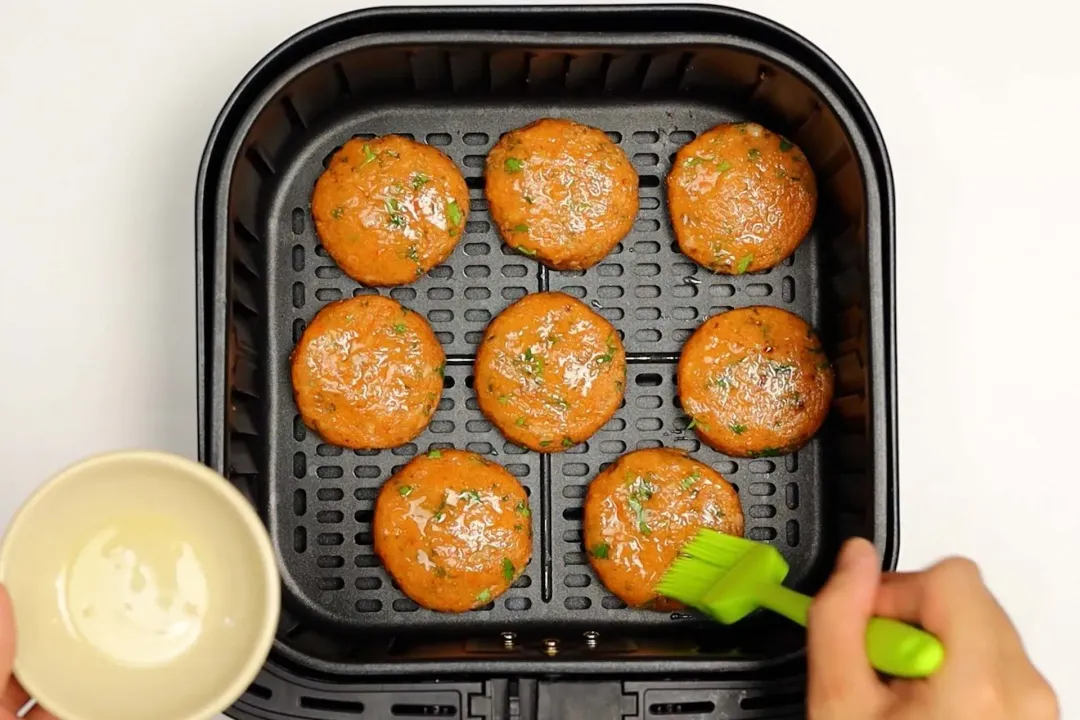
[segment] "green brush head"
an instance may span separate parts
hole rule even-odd
[[[658,593],[703,611],[727,625],[738,621],[758,607],[755,590],[762,583],[781,584],[790,569],[780,553],[771,546],[705,529],[701,529],[697,536],[682,548],[682,556],[673,563],[656,587]]]

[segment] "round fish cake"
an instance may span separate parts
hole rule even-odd
[[[684,344],[678,366],[678,390],[682,405],[699,437],[716,450],[735,457],[764,457],[790,453],[808,442],[824,422],[831,402],[834,381],[833,372],[818,337],[807,323],[791,313],[771,307],[753,307],[729,311],[709,318]]]
[[[589,486],[584,509],[584,541],[592,566],[605,586],[629,606],[663,610],[677,609],[681,605],[655,593],[654,588],[684,545],[702,527],[737,536],[743,536],[744,522],[740,501],[734,488],[716,471],[677,450],[659,448],[628,452],[596,476]]]
[[[303,334],[292,355],[292,380],[296,402],[303,421],[330,443],[356,449],[392,448],[407,442],[423,432],[439,402],[443,387],[444,353],[430,326],[421,316],[386,297],[362,296],[328,304],[315,316]]]
[[[558,452],[586,439],[609,420],[622,403],[626,376],[625,352],[618,334],[612,325],[581,302],[563,293],[547,292],[527,295],[507,308],[488,325],[475,360],[475,386],[481,410],[510,441],[539,452]]]
[[[462,612],[485,605],[506,591],[523,572],[531,557],[532,534],[531,515],[525,490],[503,467],[475,453],[447,449],[433,450],[412,460],[384,484],[376,503],[373,524],[375,551],[403,592],[424,608],[447,612]]]
[[[503,135],[488,155],[485,172],[486,192],[491,214],[506,244],[555,269],[585,269],[597,263],[630,231],[638,211],[638,176],[626,154],[600,130],[565,119],[544,119]]]
[[[349,276],[366,285],[386,286],[410,283],[449,257],[462,234],[469,209],[468,189],[462,175],[450,159],[437,149],[396,135],[388,135],[370,140],[352,139],[336,152],[315,185],[311,203],[317,234],[329,254]]]
[[[799,148],[783,137],[753,123],[721,124],[679,149],[667,181],[668,203],[674,230],[682,252],[703,266],[720,273],[737,274],[768,269],[789,256],[809,232],[816,211],[817,189],[814,173]]]

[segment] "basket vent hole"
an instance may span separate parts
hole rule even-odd
[[[450,705],[425,705],[403,704],[396,704],[391,706],[391,714],[396,717],[453,717],[457,715],[457,708]]]
[[[593,602],[588,597],[578,596],[573,596],[565,599],[564,603],[564,607],[569,610],[586,610],[590,608]]]
[[[751,529],[747,534],[750,539],[760,541],[769,541],[774,540],[777,536],[777,532],[774,528],[768,527],[756,527]]]
[[[673,703],[653,704],[649,706],[649,715],[664,716],[693,715],[705,715],[710,714],[714,711],[716,706],[713,702],[705,701],[698,702],[687,702]]]
[[[339,700],[335,699],[301,696],[298,703],[301,708],[329,712],[354,714],[357,715],[364,712],[365,706],[362,702]]]
[[[295,552],[302,553],[307,549],[307,533],[305,527],[298,527],[294,530],[293,537],[293,548]]]
[[[512,597],[504,600],[504,606],[507,610],[516,611],[525,611],[531,608],[532,603],[529,598],[519,597]]]
[[[450,145],[452,141],[451,135],[447,133],[431,133],[426,136],[426,143],[433,146],[437,146],[441,147]]]
[[[316,494],[318,500],[326,502],[329,501],[341,501],[344,497],[344,491],[339,488],[323,488],[318,490]]]
[[[612,596],[606,596],[601,601],[601,606],[605,609],[626,609],[626,604],[616,597]]]

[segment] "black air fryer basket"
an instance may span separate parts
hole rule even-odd
[[[629,610],[602,587],[588,565],[581,541],[582,505],[588,480],[625,450],[664,445],[686,449],[736,484],[745,510],[748,537],[774,544],[791,563],[791,582],[808,593],[820,587],[841,540],[854,534],[872,538],[892,569],[898,547],[892,181],[883,140],[863,99],[839,69],[808,41],[763,18],[722,7],[383,9],[344,14],[295,35],[258,64],[229,99],[211,134],[199,176],[197,207],[201,459],[243,490],[262,513],[280,557],[285,603],[273,653],[261,677],[231,712],[241,718],[413,717],[524,718],[778,717],[801,714],[804,632],[764,612],[728,629],[688,614]],[[396,588],[372,552],[372,509],[379,487],[416,453],[453,445],[489,455],[515,475],[531,494],[534,558],[510,591],[481,610],[451,616],[421,609]],[[789,456],[754,460],[730,459],[699,444],[678,404],[673,377],[681,344],[702,321],[719,312],[756,303],[789,309],[817,326],[838,374],[831,419],[811,445]],[[413,442],[391,451],[355,452],[324,443],[300,421],[291,393],[287,358],[308,320],[329,301],[379,291],[426,316],[447,352],[446,391],[429,428]],[[551,289],[579,297],[611,321],[623,336],[629,360],[626,404],[596,436],[564,453],[542,456],[507,443],[479,412],[472,389],[472,359],[484,327],[501,309],[526,293]],[[439,147],[464,171],[472,200],[465,235],[450,259],[410,286],[366,289],[344,275],[318,243],[310,213],[310,190],[331,154],[347,140],[393,132]],[[815,227],[793,256],[768,272],[739,276],[712,275],[678,252],[665,206],[664,181],[677,148],[719,122],[753,119],[795,140],[817,172],[821,197]],[[490,219],[483,193],[483,159],[501,133],[547,116],[571,118],[602,129],[625,150],[640,174],[640,212],[631,234],[604,260],[589,271],[551,271],[505,247]]]

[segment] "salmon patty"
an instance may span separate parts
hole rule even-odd
[[[412,460],[384,484],[376,503],[373,523],[375,551],[403,592],[421,606],[442,612],[462,612],[485,605],[506,591],[523,572],[531,557],[531,515],[525,490],[503,467],[475,453],[449,449],[433,450]]]
[[[677,240],[682,252],[703,266],[720,273],[739,274],[768,269],[789,256],[809,232],[816,211],[817,189],[814,173],[799,148],[783,137],[755,123],[719,124],[679,150],[667,181],[669,210]]]
[[[740,501],[734,488],[716,471],[677,450],[659,448],[635,451],[622,456],[595,478],[589,486],[584,509],[584,541],[592,566],[605,586],[629,606],[663,610],[677,609],[681,605],[655,593],[654,588],[684,545],[702,527],[737,536],[743,536],[744,522]]]
[[[753,307],[724,312],[705,321],[685,343],[678,363],[678,390],[682,405],[699,437],[713,448],[730,456],[743,457],[775,456],[794,451],[808,442],[824,422],[831,402],[834,374],[817,335],[807,323],[791,313],[771,307]]]
[[[559,452],[588,438],[610,419],[622,403],[626,374],[625,352],[618,334],[611,324],[578,300],[561,292],[531,293],[508,307],[488,325],[475,360],[475,386],[481,410],[510,441],[539,452]]]
[[[387,286],[410,283],[449,257],[462,234],[469,209],[468,189],[460,172],[449,158],[437,149],[396,135],[388,135],[370,140],[352,139],[336,152],[315,185],[311,205],[317,233],[327,252],[350,277],[366,285]]]
[[[430,326],[422,317],[393,300],[378,296],[362,296],[329,304],[317,314],[305,330],[292,355],[292,380],[297,407],[305,423],[330,443],[356,449],[392,448],[412,440],[424,430],[439,402],[443,387],[444,353]]]
[[[585,269],[597,263],[630,231],[638,211],[638,176],[626,154],[600,130],[565,119],[544,119],[503,135],[488,155],[485,172],[486,192],[491,214],[506,244],[554,269]]]

